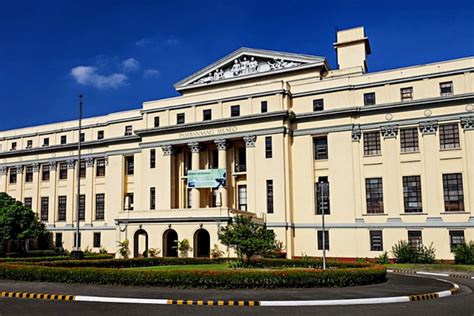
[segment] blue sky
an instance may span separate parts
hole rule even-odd
[[[173,84],[242,46],[326,56],[332,68],[336,66],[333,46],[336,28],[340,29],[363,25],[371,42],[372,53],[368,61],[370,71],[374,71],[463,57],[474,55],[474,29],[473,24],[474,0],[428,1],[315,1],[162,1],[61,1],[46,0],[42,1],[2,1],[0,13],[0,130],[73,119],[77,116],[77,95],[84,93],[85,116],[92,116],[141,107],[142,102],[176,95]]]

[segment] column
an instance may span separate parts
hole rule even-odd
[[[170,209],[175,206],[173,202],[173,195],[176,189],[175,182],[173,178],[173,173],[174,169],[172,156],[174,152],[174,147],[171,145],[162,145],[161,147],[163,154],[161,158],[157,157],[157,166],[159,169],[159,174],[161,175],[158,180],[158,186],[156,189],[156,209]]]
[[[95,219],[95,211],[94,207],[95,201],[95,189],[94,180],[95,176],[94,167],[94,158],[90,157],[85,159],[86,171],[85,186],[81,186],[81,190],[82,192],[84,187],[84,193],[80,193],[86,195],[86,203],[85,210],[86,214],[85,218],[86,220],[85,226],[91,226],[91,224]],[[85,180],[81,179],[81,182]]]
[[[49,208],[48,221],[52,223],[56,223],[57,219],[58,204],[57,189],[58,182],[57,167],[57,162],[55,161],[50,161],[50,176],[49,193],[50,191],[49,200]]]
[[[247,172],[246,170],[247,188],[247,210],[251,212],[256,213],[257,212],[256,205],[256,164],[255,151],[256,135],[243,136],[246,146],[246,166]]]
[[[7,192],[7,180],[8,168],[5,166],[0,166],[0,192]]]
[[[23,166],[21,165],[17,165],[16,168],[17,172],[17,176],[16,189],[17,187],[16,200],[17,200],[23,203],[23,191],[24,183],[23,170]]]
[[[399,176],[399,167],[400,163],[399,160],[397,136],[398,132],[398,125],[385,125],[381,127],[381,132],[383,139],[383,154],[385,159],[383,166],[384,173],[383,176],[384,206],[384,212],[387,213],[389,218],[399,218],[404,211],[400,204],[400,190],[401,176]]]
[[[191,142],[193,143],[188,143],[188,145],[191,151],[192,155],[192,160],[191,164],[192,166],[192,170],[199,170],[200,153],[199,155],[200,150],[199,143],[195,142]],[[191,188],[191,208],[200,208],[200,193],[199,189],[195,188]]]
[[[422,154],[423,159],[422,163],[425,179],[422,178],[422,185],[426,190],[426,194],[424,194],[428,198],[423,200],[423,208],[428,215],[429,216],[439,216],[440,212],[444,212],[444,206],[442,182],[442,178],[439,166],[439,147],[437,137],[438,122],[435,120],[420,122],[419,129],[421,133],[421,137],[419,139],[420,151]]]
[[[76,213],[77,197],[77,193],[75,189],[75,160],[70,158],[67,162],[67,169],[68,167],[67,176],[67,193],[68,191],[67,198],[67,207],[70,211],[70,213],[66,215],[66,222],[70,225],[74,225],[76,221]],[[79,174],[76,175],[79,176]]]
[[[35,212],[38,216],[39,219],[40,217],[40,166],[38,163],[34,163],[33,166],[33,188],[34,192],[32,198],[32,207]]]
[[[219,139],[214,141],[217,146],[218,152],[218,168],[221,169],[226,169],[226,176],[228,179],[227,164],[227,144],[225,139]],[[218,195],[220,198],[220,203],[217,204],[221,206],[222,207],[228,207],[228,205],[227,188],[222,186],[218,188]],[[226,180],[226,184],[227,186],[227,182]]]

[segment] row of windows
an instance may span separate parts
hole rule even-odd
[[[439,84],[440,96],[448,96],[453,95],[453,81],[443,82]],[[400,101],[409,101],[413,100],[413,87],[405,87],[400,89]],[[363,102],[365,106],[374,105],[376,104],[376,92],[363,93]],[[324,110],[324,99],[314,99],[313,102],[313,112]]]
[[[101,246],[101,233],[99,232],[94,232],[93,235],[93,247],[96,248],[100,248]],[[59,232],[55,234],[55,247],[59,248],[63,248],[63,233]],[[79,233],[79,237],[78,239],[79,243],[78,247],[81,247],[81,238],[82,233]],[[76,246],[76,233],[74,233],[73,241],[74,245],[75,248]]]

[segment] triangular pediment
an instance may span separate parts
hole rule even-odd
[[[318,66],[328,68],[325,57],[272,51],[247,48],[241,48],[216,62],[201,70],[175,84],[176,91],[216,84],[258,76]]]

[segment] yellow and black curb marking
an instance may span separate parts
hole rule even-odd
[[[258,306],[260,305],[259,301],[247,300],[175,300],[169,299],[167,302],[168,305],[193,305],[204,306],[202,305],[211,306]]]
[[[387,272],[397,273],[406,274],[420,274],[425,275],[440,276],[456,278],[469,279],[474,279],[474,276],[463,274],[452,274],[446,273],[426,272],[413,270],[405,269],[388,269]]]
[[[427,293],[429,294],[411,295],[409,297],[410,301],[415,301],[428,300],[435,299],[439,298],[439,294],[437,293]]]
[[[8,298],[12,298],[33,299],[49,300],[64,301],[73,301],[75,296],[71,295],[49,294],[36,293],[14,292],[1,292],[1,297]]]

